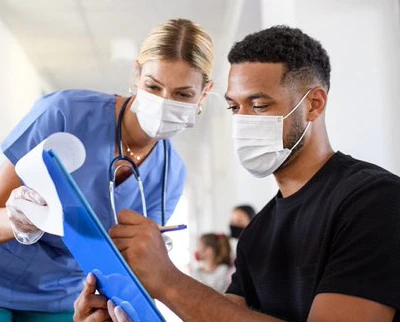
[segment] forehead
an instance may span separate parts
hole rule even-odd
[[[175,87],[192,86],[194,87],[201,86],[203,78],[201,72],[191,66],[187,62],[182,60],[174,61],[153,60],[145,63],[141,66],[141,71],[140,76],[146,78],[148,75],[160,82],[164,85],[170,87]]]
[[[237,221],[248,220],[248,218],[247,214],[243,211],[239,209],[235,209],[233,212],[232,217],[232,219]]]
[[[281,84],[282,78],[286,69],[282,63],[247,63],[232,64],[230,70],[228,80],[227,96],[233,99],[238,99],[246,97],[255,93],[263,92],[273,96],[273,95],[284,90],[284,88]]]

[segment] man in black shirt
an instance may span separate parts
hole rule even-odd
[[[239,321],[380,322],[399,321],[400,295],[400,178],[381,168],[332,150],[328,139],[325,122],[325,113],[330,83],[330,64],[328,55],[319,43],[298,29],[277,26],[250,35],[233,46],[228,57],[231,64],[226,98],[233,113],[233,134],[240,163],[254,176],[263,177],[273,173],[279,187],[279,192],[254,219],[242,234],[238,247],[236,270],[226,296],[221,296],[178,271],[170,261],[157,226],[139,215],[126,211],[120,212],[119,225],[110,230],[110,235],[134,271],[152,296],[163,302],[185,321]],[[96,281],[89,275],[87,284],[76,304],[76,322],[91,317],[105,306],[105,300],[93,295]]]

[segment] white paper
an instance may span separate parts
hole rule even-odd
[[[15,167],[16,173],[22,180],[26,186],[36,191],[43,197],[48,206],[40,206],[33,203],[21,200],[18,206],[24,213],[32,223],[42,231],[60,236],[64,236],[63,223],[63,215],[62,206],[57,193],[56,189],[44,163],[42,155],[43,151],[52,150],[59,158],[68,172],[72,172],[76,170],[84,163],[86,155],[85,149],[83,143],[75,136],[69,133],[62,132],[51,135],[43,141],[18,161]]]

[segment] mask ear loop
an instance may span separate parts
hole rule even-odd
[[[199,99],[196,104],[198,106],[198,110],[196,114],[199,115],[204,111],[204,103],[203,101],[200,105],[200,101],[201,101],[204,94],[207,93],[205,98],[204,97],[204,101],[206,100],[207,96],[212,95],[216,95],[218,96],[219,94],[215,92],[213,92],[212,93],[211,88],[208,92],[207,91],[207,89],[212,83],[211,87],[212,89],[213,87],[213,82],[211,81],[209,81],[202,91]]]
[[[214,91],[209,91],[207,94],[208,97],[215,97],[219,99],[217,100],[224,102],[225,104],[225,101],[224,101],[219,93]],[[201,104],[199,104],[199,108],[197,114],[198,115],[202,114],[205,109],[203,103]],[[200,103],[200,98],[199,101]]]
[[[313,89],[309,89],[301,99],[295,106],[287,115],[283,117],[283,120],[290,116],[301,104],[307,96],[311,91]]]
[[[285,119],[291,115],[301,104],[307,96],[311,91],[313,89],[309,89],[301,99],[291,111],[285,116],[281,119]],[[311,124],[311,122],[308,122],[308,123],[300,138],[299,139],[290,150],[291,151],[293,151],[300,142],[301,142],[305,135],[308,129]]]
[[[308,122],[308,123],[304,131],[303,132],[303,133],[299,139],[295,144],[290,150],[293,151],[300,142],[301,142],[305,135],[308,129],[311,124],[311,122]]]

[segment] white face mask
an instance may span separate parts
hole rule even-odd
[[[136,97],[130,108],[137,116],[140,126],[149,137],[156,139],[168,139],[188,127],[193,127],[195,122],[197,106],[198,104],[187,103],[165,99],[156,95],[152,94],[140,89],[139,88]]]
[[[241,165],[253,175],[260,178],[268,176],[277,170],[289,156],[292,151],[301,141],[309,128],[310,122],[307,125],[303,133],[299,139],[291,149],[283,148],[283,123],[284,119],[291,115],[300,105],[312,89],[310,89],[301,99],[297,105],[292,109],[290,113],[285,116],[268,116],[246,115],[233,115],[233,136],[235,144],[235,148]]]

